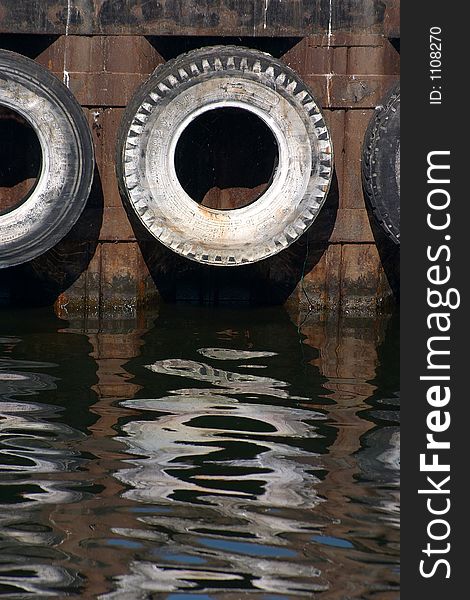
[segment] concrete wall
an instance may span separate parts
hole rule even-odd
[[[131,313],[160,299],[199,302],[285,302],[291,307],[367,312],[388,310],[398,281],[398,250],[375,226],[366,209],[362,189],[360,161],[364,132],[375,109],[399,75],[398,26],[398,3],[367,0],[357,3],[330,2],[271,1],[267,13],[256,12],[264,2],[183,2],[183,15],[175,13],[177,2],[144,3],[139,1],[123,3],[126,9],[113,16],[110,2],[16,2],[0,1],[0,46],[28,55],[66,81],[88,116],[96,151],[95,183],[85,212],[73,230],[56,248],[28,264],[0,274],[0,284],[4,300],[18,303],[32,296],[28,291],[34,286],[41,301],[55,303],[59,314],[99,315],[114,311]],[[155,242],[125,211],[114,174],[116,134],[123,111],[137,86],[161,63],[187,49],[222,43],[234,43],[270,51],[297,71],[314,92],[331,129],[335,154],[335,175],[327,201],[310,231],[283,253],[249,267],[223,269],[190,263]],[[203,15],[197,28],[189,17],[193,10]],[[162,7],[162,13],[144,11],[152,4]]]

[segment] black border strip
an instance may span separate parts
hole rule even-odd
[[[450,600],[466,597],[466,544],[470,529],[466,513],[468,476],[467,417],[470,400],[466,382],[470,369],[470,330],[466,312],[470,272],[466,265],[470,238],[466,219],[470,197],[463,174],[470,172],[468,132],[467,65],[469,33],[464,30],[465,16],[456,11],[458,4],[429,0],[425,3],[403,2],[401,8],[402,53],[401,105],[401,279],[402,477],[402,599]],[[443,445],[438,448],[427,448],[429,434]],[[451,167],[447,170],[437,166],[428,172],[430,164]],[[429,465],[434,461],[439,464],[433,471]],[[425,456],[420,470],[420,454]],[[441,49],[431,45],[441,43]]]

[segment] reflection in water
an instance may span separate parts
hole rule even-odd
[[[35,396],[43,391],[56,389],[56,378],[48,374],[31,372],[30,369],[52,368],[57,366],[51,363],[17,360],[2,358],[0,365],[0,537],[1,543],[0,590],[1,596],[23,597],[23,593],[36,597],[49,596],[51,591],[61,589],[74,590],[79,578],[73,570],[50,564],[50,560],[61,556],[60,551],[54,549],[63,541],[63,536],[52,528],[43,518],[48,506],[79,501],[83,495],[76,489],[64,485],[63,473],[75,471],[80,463],[77,452],[65,446],[85,435],[58,421],[60,407],[28,401],[14,401],[25,396]],[[0,347],[12,349],[21,340],[6,337],[0,339]]]
[[[255,593],[260,598],[390,599],[398,597],[398,492],[399,450],[396,322],[390,321],[308,319],[298,330],[282,310],[246,311],[216,311],[168,307],[154,322],[101,323],[94,328],[50,320],[37,331],[22,320],[0,324],[0,596],[12,598],[61,597],[75,596],[110,599],[190,598],[238,599]]]
[[[177,359],[158,361],[146,367],[153,372],[169,374],[187,379],[190,385],[196,381],[217,386],[216,395],[209,389],[199,389],[197,395],[172,390],[174,395],[152,400],[129,400],[125,406],[160,413],[154,420],[134,421],[123,427],[130,453],[148,457],[132,461],[134,468],[120,471],[117,476],[132,488],[126,495],[134,500],[171,507],[171,515],[143,516],[139,520],[148,526],[164,527],[173,550],[181,556],[200,560],[212,568],[194,571],[189,569],[171,569],[172,577],[162,578],[160,572],[135,564],[133,575],[120,578],[120,593],[131,593],[145,581],[146,589],[173,591],[204,580],[218,581],[220,586],[250,587],[264,591],[290,593],[323,589],[318,583],[319,570],[303,559],[296,548],[290,548],[283,535],[298,533],[306,534],[316,529],[310,519],[303,521],[300,509],[293,517],[292,508],[313,509],[320,501],[315,490],[318,479],[313,472],[319,468],[318,456],[299,447],[295,440],[320,437],[311,421],[325,418],[320,412],[254,402],[267,395],[288,399],[287,383],[276,379],[230,372],[201,363]],[[139,530],[114,531],[134,539],[143,536]],[[247,360],[259,357],[260,353],[246,351],[240,356]],[[249,395],[253,404],[230,395]],[[282,514],[282,508],[289,508],[289,514]],[[211,353],[219,357],[223,352]]]

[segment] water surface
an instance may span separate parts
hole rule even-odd
[[[399,598],[399,530],[398,325],[395,318],[365,319],[310,317],[297,326],[283,309],[230,310],[172,306],[140,320],[91,323],[60,321],[47,311],[0,312],[0,596],[7,598],[75,597],[113,599],[240,599],[250,597],[269,600],[296,598],[392,600]]]

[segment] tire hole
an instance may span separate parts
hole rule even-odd
[[[257,200],[271,184],[278,164],[278,147],[275,137],[267,125],[256,115],[250,111],[238,108],[217,108],[204,113],[191,122],[181,135],[176,147],[175,156],[175,168],[180,184],[189,196],[198,203],[209,208],[224,210],[230,210],[247,206]]]
[[[0,106],[0,215],[16,209],[28,199],[36,184],[41,170],[42,156],[40,142],[34,130],[20,114],[6,107]]]

